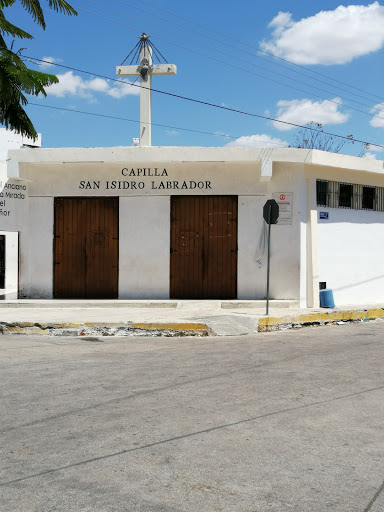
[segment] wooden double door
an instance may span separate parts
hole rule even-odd
[[[118,298],[118,257],[119,243],[118,236],[119,208],[118,198],[55,198],[54,207],[54,298],[74,298],[107,299]]]
[[[171,196],[171,263],[170,298],[191,299],[233,299],[237,297],[237,236],[238,202],[237,196]]]

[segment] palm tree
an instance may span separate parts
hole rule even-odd
[[[46,95],[45,87],[59,81],[55,75],[40,72],[28,68],[20,56],[21,50],[13,53],[13,42],[9,49],[3,36],[17,37],[21,39],[32,39],[33,36],[7,21],[2,10],[14,4],[15,0],[0,0],[0,121],[5,127],[32,138],[37,138],[37,133],[23,107],[28,103],[26,95]],[[45,21],[41,6],[38,0],[21,0],[22,4],[40,26],[45,29]],[[50,8],[62,13],[72,15],[78,14],[65,0],[48,0]]]

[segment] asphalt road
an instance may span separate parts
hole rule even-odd
[[[141,512],[321,512],[382,512],[384,508],[384,321],[235,337],[182,338],[108,338],[92,339],[10,336],[0,336],[1,415],[0,420],[0,510],[34,512],[103,512],[118,511]]]

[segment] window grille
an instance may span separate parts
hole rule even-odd
[[[316,185],[317,201],[317,205],[322,206],[327,206],[328,204],[328,183],[327,181],[317,180]]]
[[[376,190],[376,211],[384,211],[384,188],[382,187],[377,187]]]
[[[339,186],[339,192],[338,196],[339,202],[339,208],[352,208],[353,190],[353,186],[352,184],[340,183]]]
[[[329,183],[330,187],[329,202],[328,206],[332,208],[337,208],[338,206],[338,183],[336,182],[331,182]]]
[[[374,210],[375,208],[375,189],[374,187],[366,186],[362,186],[362,209],[370,210]]]
[[[360,210],[380,211],[384,212],[384,187],[378,187],[322,180],[316,180],[316,187],[317,205],[322,207],[355,209]]]

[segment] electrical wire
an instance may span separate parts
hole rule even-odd
[[[368,112],[359,109],[335,100],[329,99],[322,96],[288,84],[283,84],[279,81],[252,71],[218,59],[181,45],[170,41],[159,35],[158,37],[180,48],[206,58],[242,71],[247,73],[273,82],[309,95],[340,106],[348,109],[353,110],[368,116],[384,119],[384,117],[375,115],[373,116]],[[85,9],[77,5],[71,4],[75,7],[87,13],[125,27],[133,29],[133,27],[116,21],[112,19]],[[382,109],[365,105],[372,110],[382,112]],[[105,8],[119,14],[125,14],[106,7]],[[355,100],[349,99],[347,100],[350,101],[361,104]],[[95,4],[92,0],[85,0]],[[316,88],[316,87],[309,85],[309,87]],[[272,73],[279,74],[279,73],[272,72]],[[236,60],[242,60],[241,58]],[[124,15],[129,17],[128,15]]]
[[[328,94],[342,96],[337,92],[332,92],[300,80],[288,76],[282,73],[277,72],[244,59],[238,56],[235,56],[221,50],[215,49],[215,52],[225,56],[233,58],[250,66],[258,68],[273,74],[274,75],[287,79]],[[124,16],[144,24],[144,21],[122,12],[111,8],[92,0],[84,0],[89,3],[101,7],[119,15]],[[304,91],[301,89],[294,87],[294,89],[307,94],[313,95],[327,101],[331,101],[348,108],[348,105],[344,105],[340,102],[333,100],[329,100],[320,95],[316,95],[308,91]],[[381,109],[375,107],[350,98],[344,98],[352,102],[376,111],[381,112]],[[188,39],[193,43],[206,48],[206,45],[195,40]],[[274,81],[270,77],[250,72],[261,78]],[[293,87],[278,81],[274,83],[288,87]],[[247,69],[236,66],[236,68],[249,73],[249,69]],[[172,35],[178,35],[165,29],[160,29]],[[132,5],[122,0],[116,0],[122,3],[130,6]],[[210,39],[220,42],[216,39],[209,36],[204,36]],[[221,43],[236,49],[238,49],[232,45],[228,45],[225,43]],[[246,51],[244,52],[257,57],[257,56],[250,52]],[[232,65],[222,61],[218,61],[225,64]],[[355,94],[348,91],[342,89],[350,94]],[[373,101],[369,99],[361,96],[368,101]],[[210,56],[202,54],[207,58],[210,58]],[[153,22],[152,25],[157,26]],[[326,84],[333,86],[331,84]]]
[[[124,121],[130,122],[138,124],[150,124],[154,126],[165,128],[191,132],[200,134],[216,136],[217,137],[222,137],[228,139],[238,139],[242,136],[235,136],[227,134],[216,132],[211,132],[205,131],[182,127],[168,125],[156,123],[147,123],[127,118],[98,113],[66,108],[40,104],[38,103],[28,102],[28,105],[53,109],[57,110],[83,114],[98,117]],[[267,143],[282,147],[287,147],[286,144],[269,141]],[[265,143],[265,141],[254,139],[256,142]]]
[[[295,63],[265,50],[263,50],[254,46],[215,30],[210,27],[205,26],[195,22],[187,18],[177,15],[172,12],[154,5],[149,2],[142,0],[137,0],[141,3],[168,14],[172,16],[209,31],[232,41],[270,56],[278,60],[282,61],[316,75],[321,76],[327,79],[354,89],[377,98],[383,101],[384,97],[379,96],[375,94],[342,81],[336,79],[327,75],[308,68],[306,66]],[[262,59],[274,65],[279,65],[296,73],[303,74],[288,67],[266,59]],[[119,1],[137,9],[138,8],[122,0],[117,0]],[[256,54],[255,56],[259,58]],[[183,26],[184,28],[188,27]]]
[[[224,45],[239,51],[239,48],[209,35],[206,33],[199,32],[184,25],[167,20],[169,19],[154,14],[149,11],[144,10],[130,3],[123,0],[116,0],[120,3],[161,20],[195,33],[212,41],[218,42],[219,44]],[[268,59],[261,57],[255,53],[242,49],[241,52],[274,65],[277,65],[294,73],[325,84],[332,87],[336,87],[345,92],[364,99],[368,101],[373,101],[372,99],[361,95],[340,87],[341,86],[336,86],[322,80],[309,76],[309,75],[293,69],[290,67],[277,63],[272,62]],[[276,74],[297,82],[331,94],[335,94],[307,83],[300,81],[269,69],[262,66],[258,66],[251,62],[240,59],[248,64],[265,70],[271,73]],[[138,19],[131,16],[109,8],[101,4],[99,4],[90,0],[85,0],[91,3],[101,6],[106,9],[131,18],[136,20]],[[366,105],[349,98],[349,101],[355,102],[368,107],[373,108],[369,105]],[[224,55],[230,55],[219,50],[215,50]],[[207,46],[200,43],[192,40],[194,43],[203,46]],[[251,47],[240,41],[238,43]],[[273,55],[267,52],[262,52],[271,55]],[[353,88],[353,86],[346,85]],[[137,20],[142,22],[142,20]],[[384,99],[379,97],[380,99]]]
[[[299,124],[281,120],[274,118],[229,107],[212,103],[207,101],[201,100],[162,90],[151,88],[151,91],[171,97],[218,109],[251,117],[280,123],[289,126],[307,129],[311,131],[320,131],[314,128]],[[113,78],[96,73],[60,64],[55,63],[56,66],[78,72],[119,83],[127,85],[126,81]],[[384,148],[384,145],[377,144],[359,139],[353,138],[353,142],[357,142],[366,145]],[[342,139],[351,141],[351,136],[345,136],[326,131],[320,130],[326,135],[334,136]],[[34,61],[38,62],[47,63],[52,65],[52,62],[25,55],[20,56],[32,62]],[[148,89],[148,88],[138,84],[130,82],[130,86]]]

